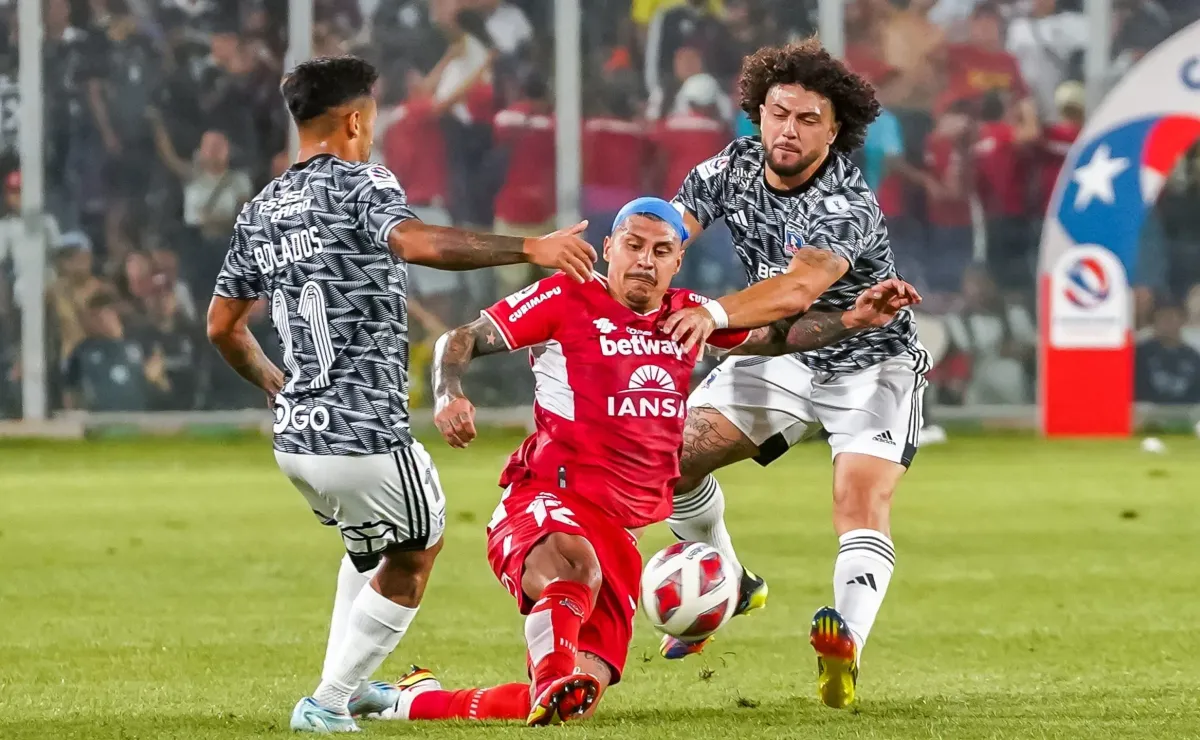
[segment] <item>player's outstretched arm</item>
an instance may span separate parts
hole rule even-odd
[[[752,330],[746,342],[731,351],[732,354],[764,355],[769,356],[808,351],[837,343],[856,333],[872,328],[886,326],[902,309],[921,303],[921,297],[914,287],[899,279],[890,279],[871,287],[860,295],[853,309],[846,311],[823,309],[809,310],[797,318],[777,321],[768,326]]]
[[[754,284],[743,290],[702,306],[677,312],[668,318],[664,326],[676,342],[681,342],[685,351],[706,341],[712,331],[723,328],[744,329],[767,326],[776,321],[804,313],[835,282],[849,269],[849,261],[830,251],[814,248],[803,248],[793,258],[787,272]]]
[[[476,436],[474,421],[475,409],[463,391],[462,380],[472,359],[476,357],[506,351],[507,346],[494,325],[483,316],[471,323],[461,326],[444,333],[435,343],[432,370],[435,399],[435,425],[450,446],[464,449]]]
[[[213,296],[207,315],[207,336],[225,360],[239,375],[265,392],[268,398],[268,407],[273,406],[275,397],[284,385],[284,373],[268,359],[247,325],[249,315],[256,301]]]
[[[597,252],[580,236],[588,226],[587,220],[539,238],[524,238],[472,232],[457,228],[428,225],[414,218],[400,223],[389,232],[388,243],[392,251],[407,262],[445,270],[465,270],[521,263],[530,263],[551,269],[561,270],[579,282],[590,280]]]

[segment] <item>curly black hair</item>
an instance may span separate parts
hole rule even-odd
[[[863,145],[867,128],[882,112],[872,85],[847,68],[843,62],[833,57],[814,36],[798,43],[775,47],[764,47],[744,60],[738,82],[741,108],[757,126],[761,121],[760,110],[771,88],[781,84],[797,84],[808,90],[822,95],[831,101],[835,118],[840,127],[832,148],[848,154]]]

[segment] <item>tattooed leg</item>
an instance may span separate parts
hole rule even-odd
[[[725,506],[723,492],[712,471],[758,454],[758,447],[718,411],[709,406],[690,410],[685,428],[681,467],[682,476],[675,488],[673,514],[668,520],[669,527],[680,540],[704,542],[716,548],[741,577],[742,569],[723,519]]]
[[[758,454],[758,447],[731,422],[716,409],[708,407],[690,409],[685,426],[681,463],[681,477],[675,487],[676,495],[693,490],[713,471],[752,457]]]

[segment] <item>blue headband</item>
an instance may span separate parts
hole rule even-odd
[[[681,213],[670,202],[654,197],[642,197],[634,200],[625,205],[618,213],[613,223],[614,233],[626,219],[633,215],[649,215],[657,217],[671,226],[677,233],[682,241],[686,241],[689,235]]]

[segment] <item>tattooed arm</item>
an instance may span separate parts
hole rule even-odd
[[[912,286],[898,279],[889,279],[863,292],[858,298],[854,307],[847,311],[824,309],[809,310],[798,317],[776,321],[765,327],[751,330],[749,338],[729,353],[770,356],[808,351],[837,343],[861,331],[886,325],[904,308],[920,303],[921,297]]]
[[[587,227],[586,221],[540,238],[523,238],[471,232],[461,229],[428,225],[416,219],[407,219],[396,226],[388,233],[388,244],[392,251],[407,262],[447,270],[466,270],[526,262],[552,269],[561,270],[580,282],[590,279],[593,264],[596,258],[595,250],[580,237]]]
[[[256,301],[215,296],[210,305],[207,318],[207,336],[228,364],[243,378],[263,390],[267,394],[269,406],[273,406],[274,398],[283,387],[284,373],[266,357],[257,341],[247,327],[247,320]]]
[[[435,344],[432,369],[435,398],[435,424],[451,447],[465,448],[476,436],[474,421],[475,409],[463,392],[462,379],[472,359],[480,356],[507,351],[508,347],[496,328],[488,319],[481,316],[473,322],[456,328],[442,335]]]
[[[806,351],[834,344],[870,326],[866,324],[858,324],[853,311],[841,311],[820,309],[809,311],[797,318],[777,321],[768,326],[752,330],[746,342],[729,352],[733,354],[770,356]]]

